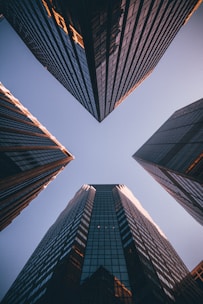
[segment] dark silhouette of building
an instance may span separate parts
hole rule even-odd
[[[73,0],[68,1],[62,0],[42,0],[26,1],[12,0],[6,1],[0,0],[0,10],[34,55],[43,65],[97,120],[101,121],[121,103],[153,70],[177,33],[201,2],[200,0],[153,1],[145,0],[123,0],[99,0],[95,1]]]
[[[203,261],[201,261],[191,272],[193,278],[194,278],[198,285],[201,289],[203,292]]]
[[[151,174],[153,178],[189,212],[199,223],[203,225],[203,190],[202,192],[203,177],[203,98],[175,112],[152,136],[132,157],[146,170]]]
[[[129,290],[114,276],[101,265],[91,276],[87,278],[81,286],[79,290],[79,295],[78,299],[80,304],[90,304],[88,303],[95,304],[101,303],[108,304],[120,304],[124,303],[133,304],[132,294],[130,290]]]
[[[47,185],[73,158],[73,157],[29,112],[0,82],[0,231],[4,228],[37,196],[40,191],[44,189]]]
[[[177,303],[200,304],[202,298],[201,293],[186,267],[164,235],[126,186],[122,185],[83,185],[78,191],[58,218],[48,231],[28,261],[1,303],[12,304],[22,303],[37,304],[41,303],[96,304],[144,304]],[[189,288],[186,297],[182,290],[181,283],[186,277]],[[183,302],[177,302],[175,298],[179,299]]]

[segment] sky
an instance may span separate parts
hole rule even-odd
[[[7,89],[49,130],[75,157],[56,178],[21,213],[11,224],[0,233],[0,299],[3,297],[37,246],[48,229],[53,223],[79,188],[84,184],[124,184],[129,188],[165,234],[190,271],[203,259],[203,228],[131,157],[165,121],[177,110],[203,97],[203,3],[186,24],[181,29],[150,76],[119,105],[103,122],[99,123],[34,57],[5,19],[0,22],[0,80]]]

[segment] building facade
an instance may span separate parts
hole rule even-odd
[[[58,218],[48,231],[28,261],[1,303],[12,304],[22,303],[37,304],[41,303],[98,304],[126,303],[131,304],[187,303],[200,304],[203,298],[201,292],[196,285],[186,267],[157,225],[153,221],[127,187],[123,185],[83,185],[78,191]],[[183,280],[185,288],[183,293],[182,284]]]
[[[37,196],[40,191],[44,189],[47,185],[73,158],[73,157],[38,121],[0,82],[0,230],[6,227],[29,203],[33,199]]]
[[[192,276],[195,280],[203,292],[203,261],[201,261],[191,272]]]
[[[156,181],[171,195],[203,226],[203,135],[203,98],[197,101],[175,112],[152,136],[133,156],[133,157],[145,170],[149,172]]]
[[[72,0],[68,1],[60,0],[12,0],[6,1],[0,0],[0,10],[34,55],[51,74],[100,122],[121,103],[153,70],[177,33],[183,25],[190,17],[202,0],[179,0],[173,1],[153,0],[114,0],[90,1]]]

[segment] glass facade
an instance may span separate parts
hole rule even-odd
[[[98,121],[101,121],[121,103],[153,70],[181,27],[188,19],[201,2],[200,0],[179,0],[175,1],[149,0],[138,0],[90,1],[72,0],[68,1],[52,0],[34,0],[30,1],[22,0],[13,0],[5,1],[1,0],[0,3],[3,14],[36,57],[43,65]]]
[[[200,304],[202,299],[202,292],[195,283],[181,260],[162,232],[125,185],[83,185],[78,191],[58,218],[48,231],[28,261],[4,298],[1,304],[35,303],[40,304],[44,303],[95,304],[99,303],[106,304],[128,304],[169,303]]]
[[[112,186],[107,187],[100,186],[96,186],[96,194],[94,200],[94,206],[92,211],[90,227],[89,228],[87,245],[86,246],[85,256],[82,275],[81,279],[82,283],[86,278],[94,273],[99,267],[101,265],[112,274],[116,277],[130,290],[130,286],[122,244],[119,228],[117,217],[115,211],[115,204],[113,195],[112,190]]]
[[[74,158],[29,112],[1,83],[0,85],[0,165],[1,169],[0,176],[0,231],[4,228],[19,214],[22,209],[26,207],[31,200],[35,198],[40,191]]]
[[[175,112],[152,136],[132,157],[139,162],[181,205],[201,224],[203,224],[203,202],[202,198],[203,170],[203,98]]]

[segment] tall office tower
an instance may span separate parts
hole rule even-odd
[[[199,223],[203,225],[203,147],[203,98],[175,112],[152,136],[133,156],[143,168],[149,172],[155,180],[185,208]]]
[[[29,112],[0,82],[0,231],[4,228],[37,196],[39,192],[45,188],[50,181],[74,158]]]
[[[174,1],[152,0],[104,0],[96,1],[72,0],[68,1],[62,0],[12,0],[6,1],[0,0],[0,10],[35,56],[82,105],[100,122],[121,103],[127,95],[131,93],[153,70],[177,33],[182,26],[189,18],[203,0],[178,0]]]
[[[199,286],[202,290],[203,292],[203,259],[191,272],[192,276],[195,280]]]
[[[125,185],[83,185],[48,231],[30,258],[4,298],[1,304],[18,303],[40,304],[44,303],[93,304],[119,304],[124,303],[128,304],[193,303],[201,304],[201,292],[196,285],[187,269],[164,235]],[[182,283],[184,279],[184,295],[182,291]]]

